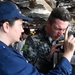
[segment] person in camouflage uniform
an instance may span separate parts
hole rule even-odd
[[[47,21],[47,23],[40,31],[40,33],[30,36],[30,34],[27,38],[24,46],[23,49],[24,52],[23,53],[24,56],[27,60],[29,62],[35,66],[38,70],[39,72],[46,73],[51,69],[53,68],[53,60],[52,56],[53,58],[53,53],[57,51],[61,51],[63,52],[62,44],[58,44],[59,42],[59,41],[63,40],[64,36],[65,35],[63,35],[65,31],[69,24],[69,22],[71,19],[71,17],[69,11],[67,9],[60,7],[58,8],[53,9],[53,10],[49,17]],[[60,46],[61,46],[61,48],[56,48]],[[53,39],[54,41],[52,44]],[[62,50],[59,50],[60,49]]]

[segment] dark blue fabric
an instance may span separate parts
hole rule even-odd
[[[0,75],[44,75],[40,73],[31,65],[32,64],[27,63],[26,59],[17,52],[8,46],[4,44],[4,43],[0,41]],[[50,71],[49,72],[47,75],[70,75],[70,74],[72,70],[72,68],[70,64],[67,59],[63,57],[60,61],[59,64],[57,64],[56,68]]]
[[[30,18],[29,18],[24,15],[22,15],[20,10],[14,3],[10,2],[6,1],[8,2],[0,2],[0,21],[1,21],[14,18],[19,18],[25,20],[34,20]]]

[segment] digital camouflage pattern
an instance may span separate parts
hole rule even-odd
[[[49,53],[51,52],[49,52],[52,44],[51,43],[49,39],[44,30],[44,29],[40,31],[43,31],[39,33],[31,36],[29,35],[26,40],[26,42],[23,48],[24,53],[23,54],[28,61],[29,62],[35,66],[40,72],[47,73],[47,71],[48,71],[53,68],[53,61],[51,60],[53,60],[52,56],[49,56]],[[25,46],[25,50],[24,48]]]

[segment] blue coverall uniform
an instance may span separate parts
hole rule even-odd
[[[38,72],[37,69],[36,69],[30,64],[26,61],[26,59],[15,50],[12,48],[8,46],[2,42],[0,40],[0,75],[45,75],[43,74]],[[59,63],[58,65],[57,63],[57,65],[54,69],[49,71],[47,74],[48,75],[70,75],[72,71],[72,69],[71,65],[67,59],[63,57],[62,58]]]

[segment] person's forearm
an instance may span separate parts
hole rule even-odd
[[[63,56],[64,57],[70,62],[74,52],[70,52],[68,53],[64,53]]]
[[[69,61],[64,57],[62,57],[54,69],[50,70],[51,71],[47,74],[49,75],[50,72],[51,75],[55,75],[53,74],[58,75],[62,75],[60,74],[65,75],[70,75],[72,72],[72,67]]]

